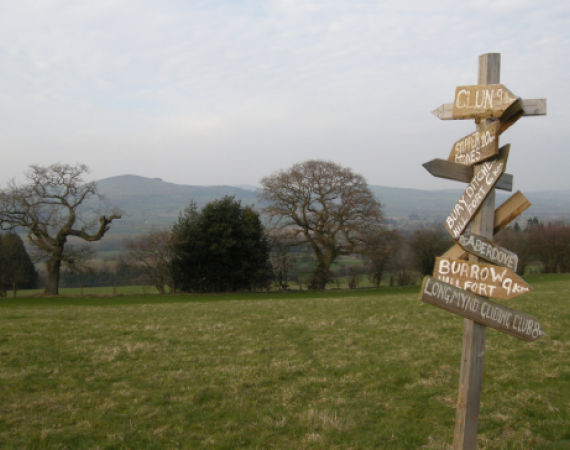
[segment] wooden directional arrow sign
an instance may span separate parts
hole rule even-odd
[[[509,300],[529,291],[533,288],[507,267],[500,267],[484,263],[450,259],[440,257],[436,259],[433,277],[437,279],[456,286],[467,291],[483,296],[496,298],[504,300]]]
[[[494,229],[494,234],[496,234],[504,228],[513,220],[532,205],[528,199],[519,191],[518,191],[508,199],[495,210]]]
[[[526,116],[547,115],[547,104],[546,99],[523,99],[522,102],[523,115]],[[456,119],[453,115],[454,105],[452,102],[447,104],[443,104],[431,112],[435,115],[435,116],[442,120],[451,120]]]
[[[484,237],[469,233],[465,233],[459,237],[458,244],[466,251],[485,260],[503,267],[506,267],[516,272],[518,264],[518,256],[514,253],[501,247]]]
[[[468,86],[460,86],[456,88],[453,115],[453,119],[464,119],[477,118],[482,119],[495,118],[499,118],[503,115],[504,111],[516,101],[517,97],[513,94],[504,86],[499,84],[482,86],[478,85]]]
[[[467,187],[464,193],[455,205],[453,210],[446,219],[445,226],[448,231],[454,239],[458,239],[467,227],[489,193],[494,187],[505,169],[510,147],[510,143],[499,150],[499,156],[493,159],[484,162],[478,166],[473,178]]]
[[[425,302],[513,336],[526,341],[534,341],[545,334],[538,320],[534,317],[499,304],[426,275],[423,282],[419,299]]]
[[[521,192],[517,191],[498,208],[495,211],[494,230],[494,234],[497,234],[515,218],[531,206],[531,204]],[[442,257],[456,259],[467,259],[468,255],[466,251],[458,244],[456,243],[442,255]]]
[[[423,167],[432,175],[436,177],[443,178],[466,183],[470,183],[474,175],[474,170],[472,166],[469,166],[437,158],[423,164]],[[513,175],[504,173],[495,186],[495,188],[508,191],[512,191],[513,179]]]
[[[469,166],[483,161],[497,155],[499,147],[498,147],[500,131],[500,122],[496,121],[486,127],[482,131],[477,131],[461,139],[454,144],[448,159],[449,161]]]

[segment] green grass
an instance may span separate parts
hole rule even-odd
[[[463,319],[417,300],[417,287],[374,290],[256,294],[129,296],[105,298],[10,298],[0,300],[0,448],[5,449],[421,449],[448,449],[452,441],[459,370]],[[570,447],[570,301],[570,275],[551,275],[527,278],[536,290],[509,302],[509,306],[538,316],[548,336],[530,344],[492,330],[488,330],[478,449],[566,449]]]
[[[83,287],[83,296],[96,295],[100,296],[105,295],[117,295],[148,294],[158,294],[157,290],[154,286],[132,285],[127,286],[121,286]],[[79,286],[72,288],[59,288],[59,294],[63,296],[80,296],[82,290]],[[28,290],[19,290],[17,293],[17,297],[26,297],[35,294],[39,294],[43,293],[44,289],[30,289]],[[7,292],[7,298],[13,298],[13,291],[9,290]]]

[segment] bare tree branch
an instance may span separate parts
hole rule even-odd
[[[89,242],[100,240],[110,228],[111,221],[121,218],[121,213],[117,211],[108,216],[103,214],[99,218],[99,227],[92,230],[92,215],[83,216],[85,203],[92,198],[100,199],[94,183],[84,183],[82,175],[89,172],[88,167],[82,164],[70,165],[57,163],[47,167],[32,165],[26,175],[28,181],[20,186],[13,180],[8,183],[6,189],[0,190],[0,230],[27,229],[29,242],[46,254],[48,269],[48,282],[44,292],[58,294],[59,272],[62,262],[69,262],[78,257],[71,257],[72,252],[65,253],[64,249],[68,236],[74,236]]]
[[[359,243],[362,235],[384,221],[381,205],[370,191],[364,178],[350,170],[329,161],[312,160],[296,164],[288,170],[281,170],[261,180],[260,199],[268,204],[263,210],[276,227],[298,229],[303,235],[306,242],[310,244],[318,260],[311,287],[316,288],[324,288],[330,266],[337,256],[353,252]]]

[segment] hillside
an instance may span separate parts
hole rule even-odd
[[[131,233],[141,231],[145,225],[171,225],[176,219],[181,211],[188,206],[192,198],[200,207],[209,202],[227,195],[233,195],[245,204],[254,204],[256,199],[255,191],[229,186],[199,186],[181,185],[165,182],[158,178],[149,178],[133,175],[123,175],[97,181],[98,191],[103,194],[109,203],[122,209],[127,214],[120,220],[113,224],[112,231],[116,233]]]
[[[97,181],[99,192],[105,196],[109,202],[125,211],[125,217],[113,224],[112,233],[136,233],[151,225],[159,225],[170,226],[176,219],[181,211],[186,208],[193,198],[200,207],[208,202],[226,195],[233,195],[244,204],[258,204],[254,186],[245,185],[241,187],[225,186],[202,186],[180,185],[163,181],[158,178],[149,178],[133,175],[122,175]],[[387,216],[396,220],[443,221],[463,191],[458,183],[458,189],[446,190],[425,190],[387,187],[375,185],[370,186],[371,190],[384,205]],[[529,217],[537,216],[544,221],[559,218],[570,218],[570,190],[526,192],[524,193],[534,205],[522,215],[521,224]],[[497,204],[501,203],[511,194],[503,191],[497,191]]]

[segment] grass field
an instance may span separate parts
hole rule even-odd
[[[129,296],[105,298],[10,298],[0,300],[0,449],[448,449],[452,441],[462,336],[462,319],[417,300],[418,287],[371,290],[278,294]],[[570,275],[555,275],[527,278],[536,290],[509,302],[509,306],[537,316],[548,335],[531,344],[492,330],[488,330],[478,449],[570,449]]]

